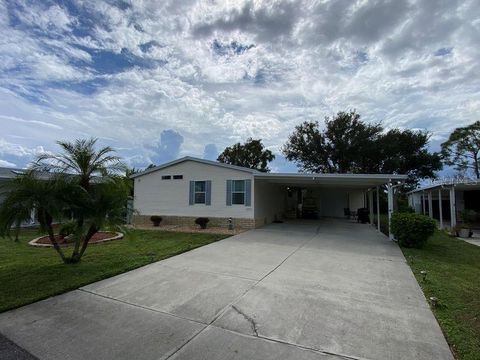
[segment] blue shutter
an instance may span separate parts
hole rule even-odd
[[[206,194],[205,205],[211,205],[211,182],[212,181],[208,180],[206,182]]]
[[[252,183],[251,179],[247,179],[246,181],[245,179],[245,206],[251,207],[251,197]]]
[[[189,205],[194,205],[194,191],[195,183],[194,181],[190,181],[189,192]]]
[[[227,180],[226,183],[226,204],[227,206],[231,206],[232,204],[231,197],[232,199],[232,180]]]

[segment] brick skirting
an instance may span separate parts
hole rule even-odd
[[[157,215],[162,217],[162,221],[161,224],[166,225],[194,225],[196,217],[186,216]],[[251,229],[259,226],[254,219],[240,218],[233,218],[233,224],[235,228]],[[208,217],[210,221],[207,225],[217,227],[228,227],[228,218],[212,217]],[[133,215],[133,225],[149,225],[152,223],[150,219],[151,215]]]

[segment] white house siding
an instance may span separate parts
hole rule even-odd
[[[248,207],[244,205],[226,205],[226,180],[242,180],[251,179],[253,184],[253,177],[251,173],[190,161],[184,162],[135,178],[135,185],[134,208],[138,215],[149,216],[154,215],[192,217],[209,217],[249,219],[254,219],[253,204],[255,189],[252,183],[252,206]],[[189,206],[189,182],[208,180],[212,181],[211,196],[211,205],[197,204]],[[183,180],[162,180],[162,175],[183,175]]]
[[[270,223],[276,219],[281,219],[285,211],[286,205],[285,207],[286,187],[279,184],[270,183],[259,180],[254,181],[254,190],[255,196],[254,201],[255,205],[254,214],[256,226],[260,226],[265,224]]]

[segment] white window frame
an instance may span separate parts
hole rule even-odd
[[[246,203],[246,181],[244,180],[232,180],[231,200],[231,204],[234,205],[245,205]],[[237,193],[242,193],[243,195],[243,202],[241,203],[234,203],[234,194],[239,194]],[[235,182],[243,182],[243,191],[235,191]]]
[[[205,180],[202,180],[198,181],[194,181],[194,191],[193,198],[194,205],[206,205],[207,185]],[[204,184],[204,191],[196,191],[196,183],[200,183],[203,182]],[[200,194],[204,194],[204,201],[202,202],[198,202],[196,201],[197,199],[196,195],[197,193]]]

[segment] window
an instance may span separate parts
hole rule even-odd
[[[176,180],[180,179],[183,179],[183,175],[173,175],[173,179],[178,179]]]
[[[205,204],[206,202],[206,181],[195,181],[194,184],[194,203],[197,204]]]
[[[243,180],[232,180],[232,204],[241,204],[241,205],[245,204],[245,181]]]
[[[170,180],[171,179],[171,175],[163,175],[162,178],[162,180]]]

